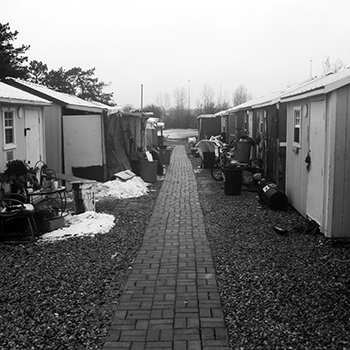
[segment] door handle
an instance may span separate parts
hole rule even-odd
[[[307,167],[306,167],[309,172],[311,165],[311,154],[310,156],[311,150],[309,150],[307,155],[305,159],[306,164],[307,162]]]
[[[28,131],[32,130],[28,127],[24,129],[24,136],[27,136],[27,131]]]

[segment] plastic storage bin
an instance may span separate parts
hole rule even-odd
[[[166,165],[170,164],[171,152],[172,152],[171,149],[160,149],[159,152],[159,157],[162,164]]]
[[[140,160],[139,164],[140,174],[141,178],[146,182],[153,183],[157,181],[157,173],[158,161],[156,160],[152,161]]]

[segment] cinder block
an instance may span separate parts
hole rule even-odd
[[[49,232],[53,231],[65,225],[65,222],[63,217],[59,217],[57,218],[51,219],[43,222],[43,227],[44,231]]]

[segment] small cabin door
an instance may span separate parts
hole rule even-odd
[[[309,163],[307,188],[307,192],[306,215],[320,225],[322,225],[322,220],[324,196],[324,175],[326,133],[325,128],[325,100],[312,102],[310,103],[309,120],[309,155],[311,162],[305,164],[306,167]]]
[[[89,179],[89,176],[96,177],[94,173],[94,168],[98,167],[98,171],[102,172],[103,158],[103,148],[102,144],[103,140],[101,119],[101,115],[70,115],[66,116],[63,116],[63,133],[64,157],[65,175],[72,175]],[[79,171],[85,171],[84,176],[72,173],[74,169],[79,169]]]
[[[24,133],[26,149],[26,160],[30,165],[30,166],[34,167],[36,162],[43,159],[43,139],[42,120],[41,109],[26,109],[25,114]]]

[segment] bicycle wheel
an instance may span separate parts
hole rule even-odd
[[[221,167],[213,167],[211,170],[211,174],[214,180],[218,181],[222,181],[223,179],[223,175]]]

